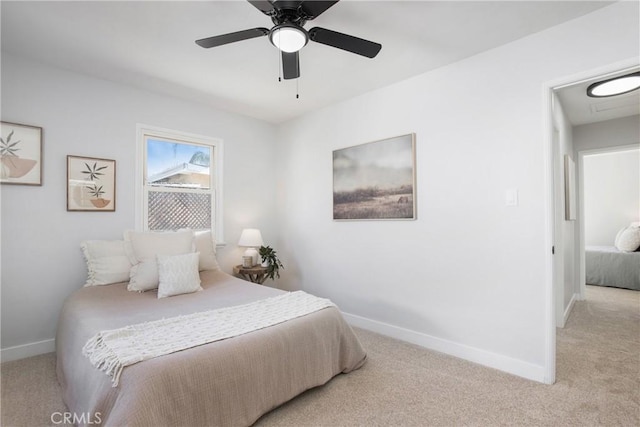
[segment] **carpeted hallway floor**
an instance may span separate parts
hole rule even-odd
[[[587,301],[577,302],[565,329],[558,329],[557,356],[557,383],[551,386],[540,384],[362,330],[356,330],[369,355],[367,364],[358,371],[336,377],[326,385],[309,391],[260,418],[256,426],[485,426],[640,426],[640,292],[588,286]],[[2,364],[1,419],[2,426],[30,426],[53,425],[51,413],[65,411],[55,376],[55,355],[51,353],[27,359]]]

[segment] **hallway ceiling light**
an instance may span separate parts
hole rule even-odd
[[[640,72],[636,72],[634,73],[617,77],[592,84],[587,88],[587,95],[591,97],[606,97],[620,95],[636,90],[640,88]]]

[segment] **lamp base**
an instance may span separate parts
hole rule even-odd
[[[254,248],[250,247],[245,250],[244,255],[245,256],[251,256],[252,258],[252,266],[254,266],[258,264],[258,259],[259,255],[258,251]]]

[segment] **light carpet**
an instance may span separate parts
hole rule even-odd
[[[335,378],[324,386],[310,390],[262,417],[256,426],[599,426],[640,426],[640,292],[588,286],[586,301],[577,302],[565,328],[557,331],[557,382],[553,385],[540,384],[360,329],[355,330],[368,352],[368,362],[359,370]],[[51,413],[66,411],[55,376],[55,354],[49,354],[1,364],[1,418],[3,426],[26,426],[59,425],[52,422]]]

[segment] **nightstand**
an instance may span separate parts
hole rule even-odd
[[[267,267],[262,267],[261,265],[257,265],[253,267],[243,267],[242,265],[238,265],[233,268],[234,274],[239,275],[244,279],[254,283],[261,284],[266,280]]]

